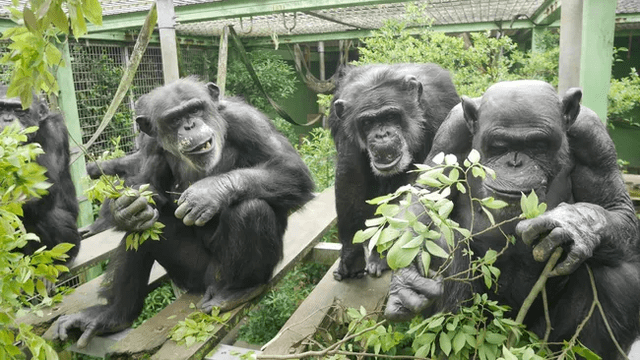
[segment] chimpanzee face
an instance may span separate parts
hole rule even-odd
[[[197,170],[207,172],[218,164],[221,157],[227,125],[217,109],[219,91],[217,86],[212,83],[205,85],[186,81],[189,79],[182,79],[173,83],[155,90],[144,98],[145,108],[151,114],[138,114],[136,119],[142,131],[151,136],[156,137],[163,148],[176,156],[180,157]]]
[[[47,104],[35,96],[34,97],[31,107],[27,109],[23,109],[20,99],[18,97],[12,98],[7,98],[6,95],[8,86],[0,86],[0,131],[12,124],[18,124],[22,129],[33,126],[38,126],[40,121],[48,115],[48,109]]]
[[[581,93],[578,89],[571,89],[562,101],[549,84],[538,81],[516,81],[497,84],[489,88],[478,102],[463,96],[462,103],[465,119],[473,135],[473,147],[480,152],[482,164],[494,170],[496,174],[496,179],[488,176],[482,181],[475,178],[469,179],[475,194],[481,197],[492,196],[517,205],[522,194],[528,195],[531,191],[535,191],[541,201],[545,201],[545,196],[550,184],[561,169],[569,160],[568,142],[566,132],[576,119],[579,110]]]
[[[373,172],[380,176],[391,176],[406,171],[413,161],[412,150],[419,141],[418,137],[424,132],[419,126],[424,122],[419,102],[422,91],[422,84],[413,76],[407,76],[396,83],[390,83],[380,87],[343,93],[343,97],[334,102],[334,110],[339,119],[345,122],[346,130],[350,132],[360,146],[368,155]]]

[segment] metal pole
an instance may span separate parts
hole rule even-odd
[[[174,26],[175,22],[175,13],[172,0],[156,0],[158,9],[158,25],[160,38],[162,57],[164,83],[168,84],[178,79],[179,77],[179,73],[177,53],[177,48],[175,36],[175,30]]]

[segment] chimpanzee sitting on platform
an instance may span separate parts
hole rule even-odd
[[[135,251],[126,251],[123,240],[110,266],[112,278],[102,295],[109,303],[59,318],[56,331],[58,337],[65,340],[69,329],[78,327],[84,332],[78,341],[78,346],[85,346],[93,334],[116,331],[129,326],[141,310],[153,261],[157,259],[177,285],[190,291],[206,293],[198,306],[207,313],[215,306],[228,310],[256,296],[264,289],[283,253],[283,239],[289,212],[311,199],[314,186],[308,169],[287,139],[276,131],[270,120],[253,107],[234,99],[219,99],[219,88],[213,83],[204,84],[188,77],[159,88],[144,96],[148,109],[135,119],[142,130],[165,151],[145,158],[141,168],[148,173],[135,177],[140,181],[151,183],[158,195],[157,208],[142,197],[120,197],[112,203],[112,214],[118,228],[129,232],[147,229],[158,220],[165,225],[160,241],[146,241]]]
[[[0,131],[10,124],[18,123],[23,128],[38,126],[37,132],[28,135],[28,143],[39,143],[45,154],[38,155],[36,162],[47,169],[46,176],[52,185],[48,188],[48,194],[38,199],[34,198],[24,203],[22,221],[27,231],[36,234],[41,242],[30,241],[20,250],[26,254],[32,254],[38,249],[44,246],[50,249],[61,243],[70,243],[76,245],[67,252],[69,262],[78,254],[81,239],[77,227],[77,220],[79,209],[75,189],[69,169],[69,143],[68,132],[62,115],[50,112],[46,102],[34,95],[32,104],[29,109],[22,110],[20,98],[7,98],[8,86],[0,86]]]
[[[500,82],[490,88],[478,99],[462,98],[462,103],[453,109],[436,134],[428,162],[440,153],[455,154],[461,163],[474,148],[481,154],[481,163],[495,171],[496,178],[468,177],[469,190],[474,198],[494,197],[510,205],[492,213],[496,224],[520,214],[520,197],[535,191],[541,202],[546,202],[549,210],[537,218],[506,223],[498,231],[482,232],[492,225],[483,211],[471,212],[469,194],[452,195],[456,206],[450,217],[464,227],[478,233],[469,244],[474,256],[482,257],[490,249],[500,252],[507,243],[505,234],[518,237],[514,245],[510,245],[494,264],[502,271],[496,289],[487,290],[481,279],[473,283],[473,288],[460,281],[443,281],[426,277],[413,265],[394,273],[385,315],[392,319],[404,319],[422,311],[454,310],[470,297],[472,291],[489,293],[490,297],[511,307],[514,317],[540,275],[547,260],[558,247],[563,253],[546,284],[551,329],[549,342],[557,344],[572,337],[592,306],[594,294],[590,279],[592,274],[600,301],[612,332],[623,351],[627,353],[640,332],[640,254],[638,224],[633,205],[625,188],[617,163],[616,151],[604,125],[594,112],[580,104],[582,93],[578,88],[570,89],[561,99],[550,84],[539,81]],[[605,359],[623,358],[599,313],[595,312],[581,330],[578,341]],[[547,330],[543,301],[538,297],[523,322],[541,338]],[[469,270],[469,258],[458,249],[446,276]],[[421,206],[412,204],[412,213],[422,214]],[[441,247],[448,249],[447,243],[441,240]],[[439,265],[432,262],[432,270]]]

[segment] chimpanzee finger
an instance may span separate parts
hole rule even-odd
[[[388,320],[393,321],[407,321],[411,319],[415,314],[404,306],[401,300],[397,295],[398,294],[394,294],[389,296],[385,310],[384,315]]]
[[[531,245],[543,235],[557,227],[558,225],[554,220],[547,216],[544,215],[536,218],[524,220],[519,222],[516,227],[516,232],[527,245]]]
[[[146,198],[142,197],[138,197],[127,206],[120,206],[123,204],[116,201],[116,207],[118,216],[124,219],[129,219],[135,217],[137,214],[146,210],[148,206],[148,202]]]
[[[195,222],[196,227],[197,226],[204,226],[208,221],[212,219],[216,212],[212,209],[205,209],[200,215]]]
[[[96,328],[97,326],[95,322],[90,322],[86,327],[86,328],[77,342],[77,346],[78,348],[82,348],[86,347],[91,339],[92,339],[96,332]]]
[[[111,204],[115,210],[120,210],[125,208],[132,204],[133,202],[139,198],[140,197],[132,196],[120,196],[120,197],[111,202]]]
[[[573,252],[570,252],[565,260],[554,268],[548,276],[555,276],[568,275],[574,272],[581,264],[583,260],[580,256]]]
[[[563,228],[555,228],[545,237],[533,248],[533,256],[536,261],[543,262],[547,260],[555,249],[563,244],[571,242],[571,236],[569,232]]]
[[[190,207],[188,202],[184,202],[180,204],[174,213],[174,215],[179,219],[183,219],[192,208]]]
[[[409,287],[416,292],[429,298],[436,298],[442,296],[443,290],[442,282],[438,279],[427,278],[420,276],[414,276],[406,280]]]
[[[159,212],[157,209],[153,209],[153,211],[146,212],[142,213],[140,213],[141,217],[137,223],[137,224],[133,230],[138,232],[146,230],[152,227],[158,219],[159,217]]]
[[[415,314],[422,311],[428,307],[430,303],[429,298],[421,294],[406,288],[398,291],[397,295],[401,302],[404,307]]]

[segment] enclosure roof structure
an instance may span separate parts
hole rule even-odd
[[[382,0],[174,0],[176,19],[175,32],[180,36],[217,37],[221,34],[224,25],[232,24],[241,37],[274,39],[278,37],[301,38],[297,41],[332,40],[365,36],[370,30],[380,28],[388,19],[407,20],[408,3],[424,8],[435,30],[451,32],[530,28],[540,25],[558,26],[561,0],[420,0],[416,1]],[[89,33],[136,31],[142,24],[153,0],[101,0],[104,22],[102,27],[89,26]],[[640,0],[618,0],[616,30],[631,29],[640,29]],[[0,19],[5,18],[2,28],[6,26],[11,0],[0,0]],[[407,26],[422,24],[414,23]]]

